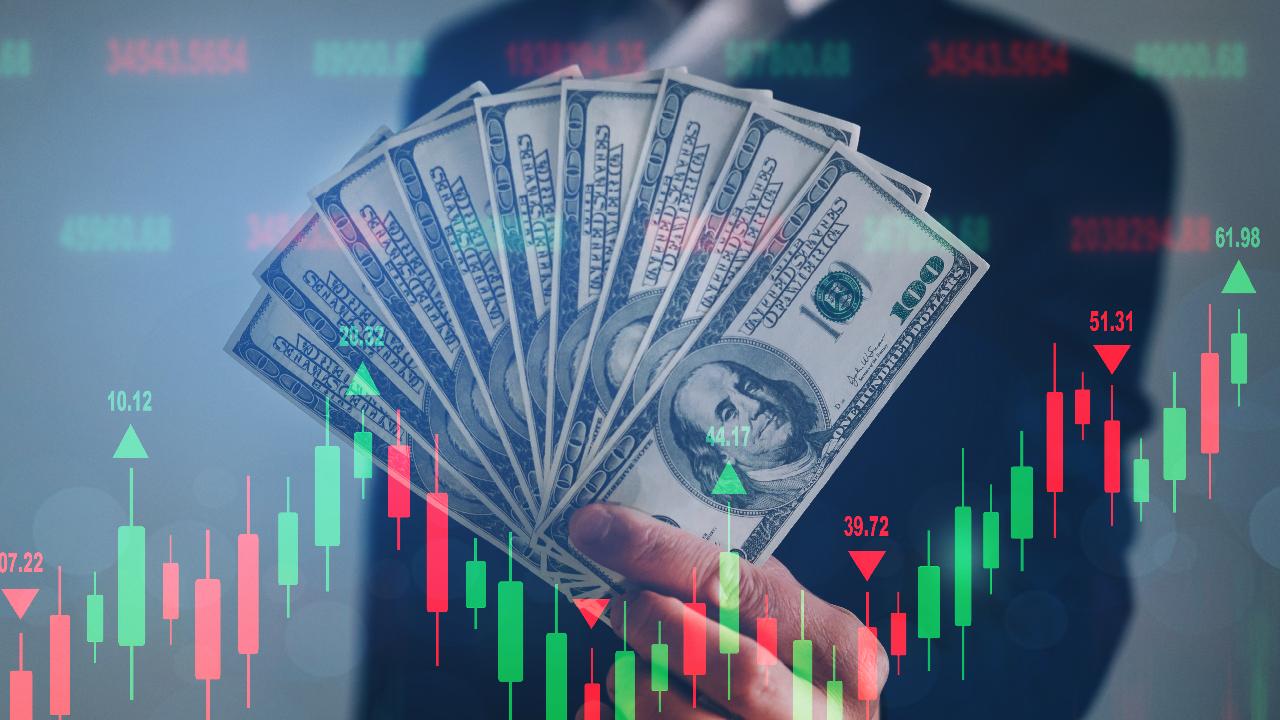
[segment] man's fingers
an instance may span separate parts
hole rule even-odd
[[[721,547],[632,509],[617,505],[597,504],[581,508],[571,519],[570,536],[575,546],[596,561],[624,576],[629,582],[680,598],[696,599],[714,608],[720,604],[721,584],[720,577]],[[784,608],[794,606],[797,626],[800,586],[781,563],[770,561],[759,567],[744,559],[739,559],[736,592],[740,614],[747,621],[764,614],[766,604]],[[748,633],[754,626],[743,625]]]
[[[661,642],[668,645],[669,676],[687,680],[685,620],[689,619],[695,627],[703,627],[701,647],[690,654],[694,657],[706,657],[707,675],[698,679],[698,691],[708,693],[723,682],[723,687],[741,688],[753,675],[768,672],[765,683],[775,677],[768,663],[769,655],[755,637],[755,622],[744,619],[740,629],[752,628],[752,632],[741,632],[737,637],[739,648],[732,661],[731,677],[727,677],[727,655],[720,652],[722,634],[733,636],[733,632],[717,622],[718,610],[708,604],[706,621],[681,600],[649,591],[633,591],[618,599],[611,617],[613,629],[620,638],[625,633],[629,645],[647,660],[653,643]],[[848,612],[836,606],[828,606],[821,614],[825,623],[806,620],[805,635],[811,646],[812,682],[821,689],[832,679],[832,647],[836,648],[836,678],[842,681],[847,700],[852,700],[863,686],[874,687],[877,694],[888,675],[888,659],[882,647],[862,624]],[[779,621],[779,629],[772,634],[778,659],[772,667],[784,671],[778,676],[787,683],[794,660],[794,640],[799,637],[798,621]],[[806,616],[811,607],[806,601]],[[861,717],[861,712],[848,717]]]
[[[696,571],[700,597],[714,583],[718,567],[720,547],[637,511],[619,505],[593,504],[576,511],[570,521],[570,540],[580,551],[635,583],[651,587],[672,595],[689,596],[693,590],[692,582]],[[714,598],[700,598],[715,603]]]
[[[720,558],[723,548],[638,511],[618,505],[596,504],[579,509],[570,520],[570,537],[574,545],[593,559],[627,578],[629,582],[682,598],[692,598],[696,590],[697,600],[717,607],[720,601]],[[753,618],[764,614],[766,601],[780,609],[794,607],[798,625],[799,592],[802,588],[781,563],[771,560],[759,567],[744,559],[740,559],[736,593],[740,612],[745,617]]]
[[[663,643],[668,645],[669,685],[685,681],[696,686],[698,709],[713,712],[712,705],[728,709],[735,715],[765,720],[790,718],[791,671],[781,662],[761,665],[757,661],[761,654],[758,644],[748,636],[732,633],[710,618],[706,618],[678,599],[648,591],[628,593],[626,599],[628,616],[627,643],[651,664],[651,645],[657,641],[657,628],[661,622]],[[686,625],[702,630],[697,646],[687,646],[690,641],[684,630]],[[722,636],[734,640],[723,647],[736,647],[736,652],[721,654]],[[615,621],[615,631],[621,634],[621,623]],[[696,683],[691,677],[696,670]]]
[[[696,586],[697,601],[707,604],[709,620],[719,619],[721,547],[637,511],[617,505],[597,504],[578,509],[570,521],[570,537],[576,547],[597,561],[626,577],[629,581],[687,601],[692,598]],[[771,559],[758,566],[744,560],[739,562],[738,601],[739,632],[754,637],[758,619],[767,615],[776,622],[777,651],[784,664],[792,664],[791,640],[800,637],[801,597],[804,589],[780,562]],[[849,682],[858,677],[858,636],[864,624],[849,611],[804,592],[805,637],[812,640],[815,657],[830,657],[832,647],[836,647],[838,677]],[[831,662],[815,663],[813,680],[820,683],[832,679]],[[872,675],[884,680],[888,673],[888,659],[881,648]],[[621,630],[622,614],[615,609],[611,614],[616,630]],[[639,631],[641,623],[631,622],[629,627]],[[666,628],[668,634],[679,628]]]
[[[637,653],[636,672],[647,674],[652,668],[652,646],[660,640],[667,646],[668,688],[687,687],[692,681],[688,659],[694,661],[697,671],[697,709],[718,716],[721,708],[733,716],[757,718],[789,718],[795,678],[790,668],[794,653],[792,641],[783,636],[779,638],[781,660],[768,653],[750,636],[736,634],[715,621],[713,607],[708,619],[677,598],[646,591],[633,591],[617,601],[625,603],[627,645]],[[857,700],[860,685],[870,681],[878,691],[882,684],[875,672],[858,674],[862,664],[879,669],[878,644],[874,644],[871,658],[859,658],[856,642],[847,637],[837,645],[838,674],[843,686],[844,717],[861,719],[878,715],[878,702],[865,703]],[[814,637],[812,625],[806,624],[806,635],[810,641],[811,692],[815,718],[822,718],[826,700],[827,679],[831,673],[831,643]],[[614,631],[621,637],[624,632],[621,608],[616,608],[612,615]],[[636,679],[637,707],[649,680]],[[686,624],[695,629],[696,647],[685,647],[691,638],[685,631]],[[722,647],[732,648],[735,643],[722,640],[722,636],[736,642],[736,652],[721,652]],[[687,692],[681,699],[692,709]],[[664,700],[664,707],[678,705]]]
[[[601,504],[584,507],[573,516],[570,527],[571,539],[580,550],[633,582],[682,599],[691,599],[694,591],[693,578],[697,568],[697,601],[707,603],[709,618],[719,619],[720,587],[719,565],[720,547],[631,509],[616,505]],[[739,562],[738,601],[739,631],[754,636],[759,617],[775,618],[778,639],[799,637],[802,587],[781,562],[771,559],[758,566],[744,560]],[[854,649],[860,622],[851,612],[805,593],[805,616],[815,651],[829,658],[831,647]],[[837,665],[841,675],[849,678],[856,667],[852,651],[839,656]],[[824,682],[832,678],[829,662],[815,667],[815,679]],[[778,652],[784,662],[791,663],[791,644],[780,641]],[[616,609],[612,614],[616,626],[621,618]],[[887,674],[887,657],[883,666]]]
[[[635,718],[663,718],[667,720],[716,720],[724,716],[705,708],[693,708],[687,687],[677,679],[668,676],[668,690],[660,693],[652,690],[651,679],[648,663],[638,663],[636,671],[635,692]],[[616,700],[615,674],[616,666],[610,669],[607,680],[608,694],[611,700]]]

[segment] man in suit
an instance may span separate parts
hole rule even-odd
[[[859,123],[861,151],[932,186],[929,210],[936,216],[978,218],[989,230],[989,247],[974,241],[992,269],[857,445],[768,564],[751,570],[755,591],[771,587],[782,647],[797,635],[797,607],[776,593],[809,592],[808,634],[841,650],[840,677],[852,688],[854,617],[838,606],[863,610],[866,590],[872,594],[871,620],[885,639],[896,592],[912,616],[909,653],[870,711],[882,717],[1082,717],[1100,688],[1132,610],[1124,555],[1133,530],[1126,503],[1117,504],[1115,527],[1108,527],[1101,484],[1101,432],[1089,427],[1085,441],[1067,437],[1065,491],[1056,498],[1056,520],[1037,469],[1035,537],[1026,547],[1025,571],[1007,554],[989,592],[979,583],[962,663],[960,632],[949,622],[952,508],[959,503],[960,447],[967,451],[965,503],[985,511],[989,489],[1008,529],[1009,467],[1018,463],[1019,431],[1026,431],[1026,463],[1044,468],[1044,393],[1051,388],[1051,351],[1056,342],[1059,390],[1074,386],[1082,370],[1097,399],[1114,383],[1116,416],[1134,433],[1149,422],[1148,404],[1138,392],[1143,340],[1154,321],[1159,248],[1097,255],[1073,233],[1073,217],[1151,217],[1158,224],[1169,216],[1174,150],[1170,111],[1154,87],[1072,45],[1047,45],[1028,28],[947,2],[877,3],[747,0],[605,2],[562,0],[502,4],[463,21],[434,38],[423,75],[410,93],[409,120],[478,78],[498,93],[545,69],[525,51],[539,42],[609,50],[587,75],[634,69],[637,47],[651,68],[684,63],[693,72],[742,86],[771,88],[777,98]],[[363,717],[491,717],[506,714],[506,693],[496,692],[494,623],[473,631],[466,613],[450,613],[443,624],[443,668],[428,668],[433,629],[417,595],[391,579],[405,572],[379,543],[370,543],[372,579]],[[632,599],[659,618],[673,591],[662,568],[687,568],[707,552],[699,540],[652,529],[647,519],[620,509],[587,508],[573,523],[578,548],[629,576],[639,588]],[[787,77],[773,62],[726,62],[746,41],[788,48],[848,48],[849,70]],[[932,561],[943,566],[943,637],[931,643],[931,671],[914,633],[915,567],[925,563],[925,531],[932,531]],[[1090,309],[1132,309],[1138,328],[1124,339],[1136,346],[1114,376],[1107,376],[1091,350],[1087,322]],[[596,647],[598,680],[617,641],[605,628],[570,628],[570,699],[580,700],[589,647]],[[703,700],[693,714],[685,692],[669,698],[662,717],[767,716],[777,708]],[[526,682],[515,688],[516,706],[539,716],[543,691],[539,649],[529,646]],[[998,68],[990,53],[1016,48],[1049,49],[1053,59],[1012,71]],[[526,590],[529,638],[550,624],[552,591]],[[845,515],[888,517],[888,538],[845,537]],[[887,549],[885,560],[868,585],[850,565],[847,549]],[[953,41],[986,48],[988,65],[959,66],[946,54]],[[733,690],[750,703],[788,702],[789,694],[744,693],[739,675],[735,665]],[[831,678],[830,663],[814,661],[815,684]],[[744,632],[755,628],[744,606]]]

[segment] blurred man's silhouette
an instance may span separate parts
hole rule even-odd
[[[973,626],[966,636],[966,680],[960,681],[960,637],[950,623],[951,508],[959,501],[960,447],[967,448],[966,502],[985,510],[989,484],[1007,523],[1009,465],[1017,464],[1018,430],[1027,430],[1027,462],[1043,469],[1044,393],[1050,386],[1051,343],[1058,343],[1058,384],[1070,389],[1083,369],[1097,399],[1115,382],[1115,413],[1131,437],[1148,422],[1147,402],[1136,393],[1143,354],[1131,352],[1114,377],[1108,377],[1089,345],[1089,309],[1134,310],[1136,352],[1152,323],[1159,256],[1152,253],[1081,254],[1071,251],[1072,216],[1168,217],[1174,155],[1171,119],[1165,101],[1151,84],[1072,46],[1066,71],[1046,77],[930,77],[930,41],[1037,41],[1035,32],[987,14],[941,2],[882,3],[715,0],[704,2],[537,1],[498,5],[435,37],[406,114],[410,120],[477,78],[499,93],[531,78],[512,76],[509,46],[526,41],[643,43],[649,67],[686,63],[690,71],[743,86],[771,88],[777,98],[854,121],[862,126],[861,151],[933,186],[929,210],[936,215],[988,217],[990,272],[776,553],[802,583],[827,600],[861,611],[866,589],[872,592],[872,623],[885,628],[896,591],[915,622],[915,565],[923,564],[925,530],[933,530],[933,561],[944,566],[943,637],[932,644],[932,672],[925,672],[923,644],[913,639],[900,676],[891,677],[885,693],[884,717],[1076,718],[1084,715],[1105,677],[1130,615],[1131,593],[1124,557],[1132,532],[1126,503],[1117,503],[1116,528],[1107,527],[1106,496],[1101,493],[1101,428],[1090,426],[1085,443],[1068,435],[1066,492],[1057,499],[1057,538],[1052,540],[1049,502],[1038,470],[1035,540],[1027,545],[1026,570],[1020,573],[1009,542],[991,595],[977,582]],[[496,682],[496,637],[492,613],[473,631],[469,612],[450,612],[442,627],[442,668],[432,668],[433,623],[422,608],[422,559],[389,556],[384,542],[370,542],[372,579],[362,717],[504,717],[507,699]],[[845,78],[726,77],[725,42],[748,40],[848,42],[853,62]],[[570,627],[570,698],[580,698],[591,644],[607,658],[618,643],[606,628]],[[527,641],[525,682],[515,688],[518,716],[540,716],[542,705],[541,643]],[[550,627],[552,590],[534,580],[526,587],[528,638]],[[845,514],[888,515],[890,538],[873,542],[843,536]],[[845,551],[859,547],[889,549],[870,586],[853,570]],[[462,608],[461,577],[455,573],[455,607]],[[506,567],[498,552],[486,558]]]

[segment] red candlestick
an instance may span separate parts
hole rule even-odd
[[[584,720],[600,720],[601,716],[601,685],[598,683],[588,683],[584,685],[584,709],[583,714]]]
[[[590,681],[584,685],[584,701],[583,714],[584,720],[600,720],[601,716],[601,684],[594,682],[594,649],[591,648]]]
[[[877,673],[879,653],[879,644],[875,633],[869,628],[864,626],[858,629],[857,638],[858,667],[857,688],[857,699],[861,701],[877,700],[879,688]]]
[[[260,603],[259,595],[260,573],[260,549],[259,536],[250,532],[250,480],[246,475],[246,532],[237,536],[237,652],[245,656],[246,674],[246,708],[251,708],[251,657],[259,652]]]
[[[439,667],[439,640],[440,614],[448,611],[449,590],[448,579],[448,542],[449,538],[448,515],[448,494],[439,491],[439,443],[437,434],[434,439],[435,446],[434,467],[435,491],[427,494],[426,523],[426,610],[435,614],[436,637],[435,644],[435,664]]]
[[[180,569],[178,564],[173,562],[172,549],[172,535],[168,537],[169,551],[169,561],[162,564],[162,618],[169,622],[169,645],[173,645],[173,624],[180,616]]]
[[[1110,388],[1110,402],[1111,418],[1104,422],[1104,492],[1110,495],[1111,515],[1110,524],[1114,527],[1114,512],[1115,496],[1120,492],[1121,472],[1120,450],[1121,446],[1121,426],[1119,421],[1114,418],[1114,384]]]
[[[697,677],[706,674],[707,660],[706,646],[707,626],[706,622],[707,604],[696,602],[696,592],[697,586],[696,567],[693,571],[692,594],[693,601],[685,604],[686,611],[683,615],[683,662],[684,674],[690,676],[692,685],[692,705],[696,707],[697,692],[696,687]]]
[[[401,548],[401,521],[410,516],[410,446],[396,444],[388,446],[387,501],[387,517],[396,519],[396,550]]]
[[[18,633],[19,656],[18,669],[10,671],[9,676],[10,691],[9,696],[9,714],[10,720],[33,720],[33,675],[31,671],[23,669],[23,633]]]
[[[890,614],[890,656],[897,658],[897,673],[900,674],[901,666],[901,658],[907,653],[907,614],[901,611],[899,591],[897,595],[897,611]]]
[[[1064,488],[1064,393],[1057,390],[1056,381],[1057,360],[1056,353],[1056,343],[1052,345],[1052,363],[1051,390],[1046,395],[1046,491],[1052,494],[1052,537],[1056,539],[1056,520],[1057,494],[1063,492]]]
[[[756,663],[762,667],[770,667],[778,663],[778,629],[777,618],[769,617],[769,599],[766,593],[764,600],[764,616],[757,618],[756,623],[756,640],[757,644]],[[765,683],[768,684],[769,674],[765,673]]]
[[[1046,425],[1047,429],[1046,446],[1046,491],[1052,493],[1059,493],[1063,491],[1064,459],[1064,394],[1060,391],[1051,391],[1046,393]]]
[[[1081,439],[1083,440],[1085,436],[1085,428],[1090,422],[1090,390],[1084,386],[1084,374],[1082,371],[1081,376],[1081,387],[1075,390],[1074,422],[1081,427]]]
[[[205,718],[209,720],[210,712],[211,681],[220,679],[221,663],[221,595],[220,580],[210,577],[210,532],[207,528],[205,553],[206,577],[195,581],[194,618],[193,622],[195,638],[194,674],[197,680],[205,681]]]
[[[1206,454],[1208,459],[1208,498],[1212,499],[1213,495],[1212,456],[1220,451],[1220,355],[1212,351],[1212,306],[1209,304],[1208,323],[1209,332],[1208,351],[1200,355],[1200,393],[1201,397],[1200,448],[1201,453]]]
[[[57,614],[49,616],[49,715],[63,717],[71,714],[70,701],[70,616],[62,613],[62,569],[60,565],[57,570],[58,574],[57,587]]]
[[[778,639],[777,634],[777,618],[769,617],[757,618],[756,625],[757,654],[756,659],[759,666],[771,666],[778,663],[777,650]]]

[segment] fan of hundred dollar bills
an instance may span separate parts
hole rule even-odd
[[[924,211],[930,188],[857,152],[858,125],[771,99],[770,91],[736,89],[674,68],[589,81],[573,66],[503,94],[491,94],[481,82],[470,86],[399,133],[377,130],[347,165],[309,192],[313,204],[256,270],[262,288],[226,346],[235,359],[350,443],[358,432],[372,433],[373,461],[385,471],[389,444],[410,445],[412,489],[420,495],[435,490],[434,462],[454,520],[505,551],[510,535],[516,560],[572,597],[601,597],[617,589],[617,578],[576,551],[567,538],[568,519],[576,508],[597,500],[627,504],[761,562],[772,553],[985,271],[986,262]],[[893,228],[870,241],[869,228]]]

